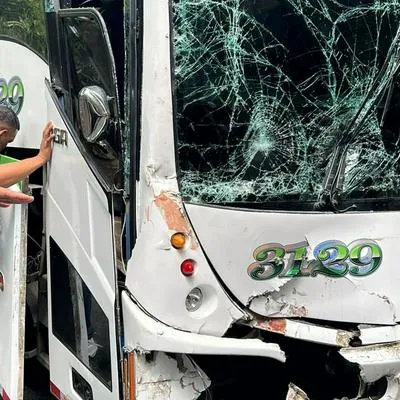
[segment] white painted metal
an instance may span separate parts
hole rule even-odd
[[[399,400],[400,398],[400,376],[398,375],[396,376],[387,378],[387,388],[385,393],[381,398],[380,400]]]
[[[4,292],[0,291],[0,319],[1,323],[0,336],[0,396],[4,392],[12,400],[23,399],[25,312],[26,276],[26,252],[27,206],[14,205],[8,209],[0,209],[0,272],[4,275],[5,283]],[[9,83],[12,78],[18,77],[22,83],[24,88],[23,104],[19,117],[21,124],[21,129],[13,143],[9,143],[9,147],[39,148],[43,127],[46,121],[45,92],[44,80],[49,75],[47,64],[36,54],[28,48],[14,42],[3,39],[0,42],[0,78]],[[18,186],[12,188],[18,191]]]
[[[0,208],[0,272],[4,278],[4,291],[0,290],[0,322],[1,326],[0,333],[0,389],[0,398],[4,393],[12,400],[23,400],[24,341],[25,329],[25,306],[26,284],[26,263],[27,205],[14,205],[7,209]],[[18,191],[16,184],[12,189]]]
[[[92,385],[94,399],[119,399],[118,370],[114,307],[115,297],[115,287],[112,225],[105,194],[77,147],[70,133],[67,146],[54,144],[53,157],[48,169],[48,184],[45,190],[45,199],[47,230],[47,247],[50,235],[61,248],[84,281],[109,320],[112,366],[112,391],[110,391],[52,334],[51,315],[51,275],[50,266],[48,261],[49,283],[49,332],[50,374],[51,380],[69,399],[81,400],[72,387],[71,366]],[[49,92],[47,98],[47,106],[48,118],[52,120],[55,127],[68,131]]]
[[[374,344],[396,342],[400,342],[400,325],[395,325],[393,326],[366,326],[368,327],[361,326],[359,327],[360,333],[360,339],[363,345],[369,345]]]
[[[357,337],[356,332],[352,332],[347,330],[337,329],[292,319],[273,319],[263,320],[255,318],[244,323],[254,328],[283,335],[295,339],[338,347],[346,347],[350,345],[351,339],[355,339]]]
[[[150,313],[167,324],[182,329],[212,335],[222,335],[236,319],[243,317],[243,313],[233,304],[221,287],[198,246],[178,252],[169,245],[170,235],[176,231],[165,221],[174,210],[168,209],[162,210],[156,204],[158,198],[168,196],[183,213],[182,206],[179,200],[175,166],[171,81],[169,6],[168,0],[144,1],[143,66],[142,120],[141,147],[141,175],[138,187],[138,239],[131,259],[128,263],[126,285],[141,305]],[[197,313],[189,313],[185,307],[186,296],[196,286],[201,287],[206,295],[204,305]],[[194,258],[198,264],[197,274],[189,280],[180,273],[180,264],[186,258]]]
[[[187,205],[186,209],[200,242],[216,271],[236,297],[245,305],[258,314],[277,317],[290,317],[294,316],[336,321],[378,324],[393,324],[398,320],[400,303],[400,293],[398,286],[400,271],[397,265],[400,236],[398,230],[400,222],[400,214],[395,212],[344,214],[280,213],[239,210]],[[307,240],[311,249],[325,240],[340,240],[347,244],[355,240],[364,238],[372,239],[378,242],[383,252],[383,263],[375,273],[365,277],[356,277],[348,275],[343,278],[332,278],[324,276],[301,278],[278,278],[261,281],[252,280],[247,272],[247,267],[254,262],[253,252],[260,245],[273,242],[285,245]]]
[[[5,79],[8,83],[11,78],[16,76],[20,78],[24,88],[24,96],[23,105],[19,117],[21,124],[21,128],[13,143],[8,144],[12,147],[39,149],[43,128],[46,122],[45,91],[45,79],[49,77],[49,71],[46,62],[28,48],[10,41],[0,40],[0,78]]]
[[[241,355],[265,357],[276,359],[281,362],[285,362],[285,355],[278,345],[273,343],[265,343],[258,339],[246,339],[222,338],[205,335],[199,335],[194,333],[177,330],[157,321],[148,315],[137,306],[124,291],[122,294],[122,305],[124,317],[125,344],[128,348],[141,350],[170,352],[175,353],[198,354],[233,355]]]
[[[171,82],[171,54],[169,12],[169,0],[153,0],[143,2],[143,35],[142,98],[140,168],[141,173],[138,189],[138,225],[140,230],[145,217],[147,208],[155,196],[165,192],[178,192],[174,152],[175,148]]]
[[[216,279],[207,262],[202,251],[198,246],[180,251],[174,249],[169,242],[173,231],[169,230],[160,210],[154,203],[149,207],[148,220],[144,222],[131,259],[128,264],[128,269],[126,285],[137,300],[147,311],[161,321],[176,328],[200,333],[221,336],[231,325],[232,321],[243,317],[243,315],[229,299]],[[186,297],[194,287],[198,287],[203,291],[204,297],[203,305],[195,312],[187,312],[185,304]],[[197,270],[194,276],[187,278],[180,272],[180,265],[187,257],[197,261]]]
[[[340,354],[347,360],[360,366],[360,373],[361,377],[365,382],[370,383],[374,382],[385,376],[390,377],[398,376],[400,373],[400,343],[367,346],[355,348],[346,348],[340,350]]]

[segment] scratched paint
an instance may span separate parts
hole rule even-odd
[[[198,243],[191,226],[184,212],[182,203],[176,195],[163,193],[154,199],[156,205],[160,210],[165,222],[170,230],[174,232],[178,232],[185,233],[190,239],[190,245],[193,251],[198,248]]]

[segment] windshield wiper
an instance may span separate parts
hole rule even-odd
[[[333,150],[333,155],[328,165],[323,185],[323,190],[314,206],[314,210],[323,211],[346,212],[357,207],[353,205],[343,210],[338,209],[343,191],[347,152],[354,141],[363,130],[363,126],[370,114],[371,109],[382,100],[383,96],[387,91],[387,97],[381,121],[382,125],[389,106],[390,98],[393,93],[393,88],[395,84],[395,79],[399,72],[400,68],[400,24],[392,42],[385,60],[379,72],[373,82],[363,101],[351,121],[344,130]],[[373,94],[374,98],[370,100]]]
[[[314,205],[314,209],[318,211],[332,211],[336,212],[340,211],[338,208],[340,203],[341,193],[342,195],[344,177],[345,163],[348,147],[341,144],[336,146],[334,153],[328,165],[328,170],[323,185],[324,187],[322,192],[319,197],[318,201]],[[347,209],[343,211],[349,210]]]

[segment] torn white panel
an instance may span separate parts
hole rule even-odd
[[[394,325],[398,319],[398,308],[400,304],[398,253],[400,246],[400,238],[398,234],[400,216],[397,212],[377,213],[350,213],[342,214],[286,213],[268,212],[240,209],[228,209],[187,204],[186,208],[191,222],[201,245],[219,276],[238,299],[259,315],[279,317],[304,317],[323,320],[370,324]],[[328,276],[319,271],[313,275],[284,277],[291,264],[290,257],[294,254],[288,251],[282,259],[282,268],[275,266],[279,273],[270,279],[267,275],[272,270],[270,265],[260,265],[261,274],[249,275],[249,267],[257,262],[254,255],[256,249],[266,244],[272,244],[288,248],[291,244],[308,243],[303,249],[304,259],[299,259],[303,272],[315,258],[314,253],[320,244],[329,240],[341,241],[348,252],[353,249],[356,241],[367,242],[373,239],[381,251],[380,265],[372,273],[361,276],[351,274],[349,255],[345,254],[343,261],[348,267],[342,276]]]
[[[138,354],[136,361],[137,395],[137,400],[194,400],[198,398],[202,392],[208,389],[211,383],[209,379],[196,363],[183,354],[177,354],[176,359],[168,356],[163,353],[155,352],[152,361],[147,361],[145,356]]]
[[[297,304],[297,301],[290,302],[290,296],[281,295],[277,294],[275,299],[273,294],[267,296],[263,295],[262,296],[258,296],[252,299],[250,304],[253,311],[258,312],[262,315],[267,315],[273,317],[307,317],[307,309],[301,304]],[[278,293],[284,292],[284,286]]]
[[[340,354],[347,360],[352,363],[358,364],[360,368],[360,373],[361,377],[365,382],[370,383],[374,382],[385,376],[392,377],[397,376],[400,372],[400,343],[396,343],[392,344],[384,344],[341,349]]]
[[[368,292],[360,289],[351,280],[326,277],[320,277],[320,279],[314,278],[312,281],[314,285],[313,290],[307,289],[307,293],[303,287],[304,280],[297,280],[293,279],[285,284],[281,289],[266,296],[259,296],[252,299],[250,308],[255,312],[264,315],[283,318],[294,317],[313,317],[318,314],[318,319],[331,320],[338,320],[343,322],[372,321],[383,324],[394,324],[397,318],[395,305],[386,297],[373,292]],[[364,307],[357,307],[352,305],[362,304]],[[342,320],[337,314],[342,315]],[[353,318],[348,318],[349,313]]]

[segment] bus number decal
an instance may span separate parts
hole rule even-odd
[[[0,105],[5,105],[9,107],[17,114],[19,114],[22,108],[24,100],[24,87],[22,82],[20,78],[16,76],[14,76],[7,82],[4,78],[0,78]]]
[[[266,280],[275,278],[314,277],[321,275],[337,278],[343,277],[348,274],[359,277],[365,277],[375,272],[381,264],[383,255],[380,246],[374,240],[366,239],[360,239],[354,241],[347,245],[341,241],[335,240],[324,241],[315,247],[312,253],[313,259],[308,259],[307,254],[309,246],[307,242],[302,242],[285,246],[279,243],[269,243],[261,245],[254,250],[253,255],[255,261],[247,267],[248,276],[255,280]]]

